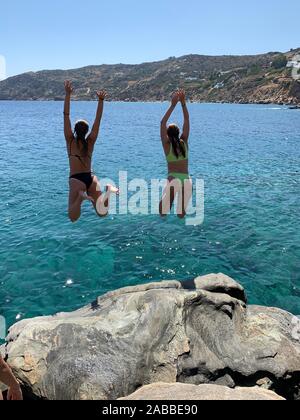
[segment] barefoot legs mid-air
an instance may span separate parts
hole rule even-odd
[[[192,183],[189,175],[188,162],[189,149],[188,148],[188,143],[190,128],[189,114],[186,103],[186,98],[184,90],[178,90],[173,94],[171,104],[161,122],[161,138],[168,165],[168,183],[164,191],[160,206],[160,212],[161,216],[166,216],[170,211],[176,196],[178,197],[177,213],[180,218],[186,217],[186,211],[192,195]],[[167,125],[170,118],[178,103],[181,102],[184,119],[182,134],[180,136],[180,130],[178,126],[174,124]]]
[[[65,92],[66,90],[64,109],[64,133],[68,152],[70,168],[70,173],[69,186],[70,190],[69,195],[69,217],[72,222],[76,222],[80,218],[81,212],[81,208],[83,201],[87,200],[92,203],[98,216],[104,217],[108,214],[111,194],[118,194],[119,190],[111,185],[107,185],[105,193],[101,193],[100,184],[96,176],[91,171],[93,150],[98,137],[103,112],[104,102],[107,95],[105,91],[101,91],[97,92],[98,100],[98,104],[96,116],[91,132],[89,134],[89,124],[84,120],[80,120],[76,122],[74,132],[72,129],[70,117],[70,104],[73,88],[70,81],[65,81]]]

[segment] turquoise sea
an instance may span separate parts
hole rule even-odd
[[[174,216],[162,221],[158,216],[111,216],[106,219],[98,219],[89,204],[85,203],[81,220],[74,225],[69,222],[67,216],[68,184],[68,165],[62,129],[62,102],[0,102],[0,156],[1,160],[0,243],[0,315],[6,316],[9,326],[18,319],[73,310],[92,301],[98,296],[110,290],[135,284],[166,279],[188,279],[211,272],[222,272],[231,276],[245,286],[251,303],[277,306],[300,315],[300,112],[276,106],[190,104],[192,127],[190,142],[191,175],[205,180],[205,220],[203,225],[194,227],[188,226]],[[93,166],[96,174],[118,180],[118,170],[128,171],[129,179],[166,177],[166,165],[159,137],[159,122],[167,104],[151,103],[107,103],[105,110],[101,138],[96,147]],[[85,118],[92,122],[96,104],[92,102],[73,103],[73,119]],[[179,111],[174,118],[175,122],[182,122]]]

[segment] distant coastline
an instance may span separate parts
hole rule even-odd
[[[70,70],[52,70],[26,73],[12,77],[0,82],[0,100],[51,101],[62,101],[64,97],[63,80],[68,79],[73,81],[75,87],[74,100],[87,101],[94,100],[94,92],[101,87],[105,87],[109,93],[111,101],[126,102],[161,102],[169,100],[172,91],[179,87],[183,87],[192,102],[201,103],[218,103],[296,105],[300,104],[300,79],[293,77],[291,66],[300,54],[300,48],[285,53],[271,52],[264,54],[248,56],[212,56],[190,55],[177,58],[171,57],[163,61],[133,65],[122,64],[91,66]]]
[[[191,100],[187,102],[191,104],[216,105],[260,105],[279,106],[288,109],[288,107],[295,105],[296,106],[300,106],[300,105],[293,103],[279,103],[266,101],[254,102],[231,102],[219,101],[211,102]],[[59,99],[51,99],[46,98],[42,99],[0,99],[0,102],[27,102],[32,103],[45,102],[49,103],[54,102],[63,103],[63,100]],[[168,103],[168,99],[162,100],[109,100],[109,99],[105,102],[114,103],[137,103],[161,104]],[[90,99],[74,99],[74,102],[97,102],[92,98]]]

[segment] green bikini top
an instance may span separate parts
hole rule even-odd
[[[170,144],[170,151],[166,158],[168,163],[170,163],[182,161],[188,160],[188,148],[186,143],[184,142],[186,154],[185,158],[183,155],[179,155],[179,157],[177,158],[173,150],[172,144]]]

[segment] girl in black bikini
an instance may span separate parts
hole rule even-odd
[[[103,217],[107,216],[109,207],[109,200],[112,193],[118,194],[119,190],[111,185],[107,185],[105,194],[101,193],[99,181],[96,176],[92,174],[91,166],[94,146],[98,137],[103,111],[104,101],[107,95],[105,91],[101,91],[97,92],[98,100],[98,105],[96,117],[90,134],[88,134],[89,130],[89,126],[87,122],[83,120],[77,121],[74,131],[72,131],[70,117],[70,107],[71,95],[73,91],[72,85],[70,81],[65,81],[65,88],[66,94],[64,108],[64,133],[67,145],[70,167],[70,175],[69,184],[70,188],[69,201],[69,217],[72,222],[76,222],[80,218],[82,201],[87,200],[92,202],[98,216]]]

